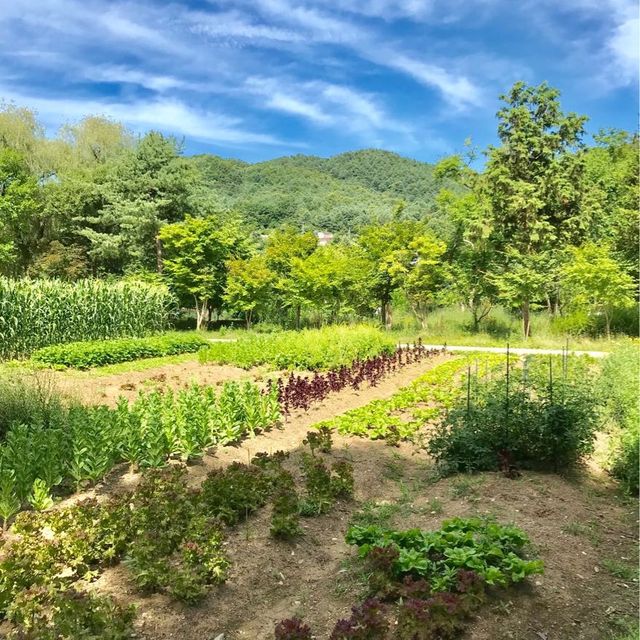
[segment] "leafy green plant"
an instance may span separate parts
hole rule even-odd
[[[462,395],[437,427],[426,448],[442,469],[447,472],[489,470],[502,470],[507,474],[513,474],[518,467],[560,470],[577,463],[581,457],[592,451],[598,419],[598,401],[587,362],[569,363],[556,360],[532,359],[521,369],[511,369],[500,378],[467,384],[467,395]]]
[[[265,364],[278,369],[321,370],[334,369],[344,365],[350,365],[355,359],[364,359],[383,353],[392,353],[395,348],[395,341],[391,336],[370,326],[333,326],[320,329],[311,329],[298,332],[287,331],[266,335],[250,335],[241,337],[235,342],[216,342],[200,353],[200,361],[205,362],[213,362],[221,364],[234,364],[245,368]]]
[[[196,333],[168,333],[160,335],[138,338],[121,338],[83,342],[75,342],[44,347],[34,352],[31,356],[32,361],[44,364],[84,369],[141,359],[195,352],[210,344],[206,339]]]
[[[323,453],[330,453],[333,445],[332,432],[330,428],[326,426],[322,426],[315,431],[309,431],[303,441],[303,444],[309,446],[309,447],[313,456],[316,450]]]
[[[270,482],[266,474],[257,465],[246,465],[235,462],[224,469],[220,469],[210,472],[201,487],[200,501],[207,513],[227,525],[234,525],[267,503],[270,492]]]
[[[44,480],[37,478],[33,484],[33,489],[29,501],[31,505],[35,510],[39,511],[47,509],[53,505],[53,501],[51,498],[49,488]]]
[[[271,535],[277,538],[289,539],[300,535],[302,532],[299,521],[299,511],[300,507],[298,495],[295,488],[295,481],[292,475],[285,471],[281,471],[276,479],[272,499],[273,505],[270,531]]]
[[[16,599],[9,613],[9,618],[17,627],[7,636],[13,640],[59,640],[63,638],[99,638],[103,640],[128,640],[137,637],[133,625],[135,610],[133,606],[121,607],[108,598],[83,592],[74,588],[60,592],[53,592],[43,587],[34,587],[20,594]]]
[[[433,592],[448,591],[455,587],[459,569],[473,571],[488,584],[503,586],[523,580],[526,576],[543,572],[541,560],[527,560],[522,557],[522,551],[529,541],[525,533],[513,525],[502,525],[489,519],[475,518],[455,518],[444,522],[440,531],[427,532],[416,529],[404,531],[386,530],[376,526],[365,527],[353,526],[348,529],[347,542],[358,547],[360,556],[366,559],[372,554],[374,559],[384,550],[390,548],[395,551],[386,564],[386,570],[390,582],[401,580],[406,576],[428,579]]]

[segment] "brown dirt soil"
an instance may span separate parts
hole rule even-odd
[[[76,372],[72,375],[59,371],[48,372],[53,378],[54,384],[64,394],[86,404],[105,404],[114,407],[120,395],[130,400],[135,399],[140,390],[171,388],[176,389],[185,387],[192,383],[216,385],[226,381],[244,379],[259,380],[265,375],[265,370],[259,368],[248,370],[233,366],[203,365],[196,360],[191,360],[180,363],[164,365],[144,370],[105,375],[86,375]]]

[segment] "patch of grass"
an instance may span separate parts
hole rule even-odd
[[[350,524],[365,526],[371,526],[390,527],[393,520],[399,513],[406,509],[406,505],[401,503],[394,503],[386,501],[367,501],[362,504],[360,509],[353,514]]]
[[[602,566],[608,570],[613,576],[628,581],[632,581],[638,578],[638,568],[614,559],[603,559],[601,562]]]
[[[565,526],[562,530],[565,533],[579,537],[585,537],[595,546],[599,545],[601,541],[601,536],[596,523],[588,523],[572,522]]]
[[[393,460],[386,461],[383,466],[383,470],[382,473],[385,478],[396,481],[402,479],[404,476],[404,470],[401,458],[395,454]]]
[[[429,512],[434,515],[440,515],[444,509],[442,501],[435,497],[429,501],[427,508]]]
[[[616,617],[611,620],[612,632],[610,636],[609,635],[610,640],[637,640],[640,635],[640,626],[637,619],[629,617]]]
[[[476,478],[468,476],[461,476],[456,478],[451,482],[450,493],[453,498],[465,498],[471,501],[475,501],[479,498],[478,491],[483,481],[481,478]]]

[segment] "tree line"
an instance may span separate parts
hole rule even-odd
[[[195,308],[199,328],[214,314],[241,314],[248,327],[257,319],[270,318],[300,326],[303,315],[310,311],[327,323],[351,316],[376,316],[388,327],[392,320],[392,301],[401,295],[421,323],[436,306],[457,303],[470,310],[476,330],[496,303],[519,312],[524,335],[529,336],[531,311],[543,307],[553,314],[572,313],[602,317],[608,334],[614,310],[634,305],[637,286],[638,215],[638,137],[614,130],[601,132],[586,147],[585,116],[562,112],[558,91],[548,85],[532,86],[517,82],[504,97],[497,116],[499,145],[486,148],[484,170],[476,170],[478,152],[470,146],[433,167],[383,152],[362,151],[329,159],[298,157],[274,160],[259,167],[208,156],[184,157],[177,141],[154,131],[136,139],[121,124],[95,116],[63,128],[55,139],[47,138],[32,112],[8,104],[0,108],[0,274],[71,279],[88,276],[129,275],[166,281],[186,306]],[[339,212],[340,225],[320,227],[320,196],[332,212]],[[335,229],[335,242],[320,247],[313,231]],[[335,184],[355,198],[347,208],[335,193]],[[289,198],[282,211],[269,198]],[[314,202],[314,218],[309,218],[306,202]]]

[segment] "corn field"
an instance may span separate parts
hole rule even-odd
[[[67,491],[100,481],[116,463],[125,462],[140,468],[163,466],[171,456],[187,461],[202,455],[208,447],[229,444],[273,426],[282,418],[276,387],[263,391],[252,382],[226,382],[220,389],[195,384],[187,389],[143,392],[131,404],[123,397],[114,410],[104,406],[74,406],[62,409],[51,418],[47,426],[37,422],[30,424],[13,424],[0,447],[0,520],[6,521],[25,504],[34,505],[47,499],[51,490]]]
[[[34,350],[47,345],[77,341],[96,340],[127,336],[141,336],[165,329],[168,325],[174,301],[166,287],[138,282],[126,282],[112,283],[99,280],[83,280],[72,283],[55,280],[10,279],[0,276],[0,359],[15,358],[27,355]]]

